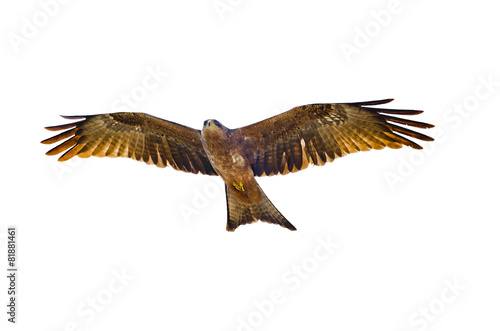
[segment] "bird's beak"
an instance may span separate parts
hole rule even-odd
[[[208,127],[216,127],[216,126],[213,121],[208,121]]]

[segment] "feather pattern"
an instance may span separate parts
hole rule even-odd
[[[423,148],[407,137],[431,142],[433,138],[412,130],[407,127],[426,128],[432,128],[434,125],[393,116],[391,115],[413,115],[422,114],[421,110],[405,110],[370,107],[388,103],[393,99],[385,99],[373,101],[341,104],[314,104],[297,107],[289,111],[248,126],[233,130],[233,138],[240,140],[243,145],[250,140],[252,148],[244,148],[249,160],[254,160],[251,164],[256,176],[268,176],[293,172],[307,168],[307,164],[321,165],[348,154],[387,147],[395,149],[400,148],[404,145],[417,149]]]
[[[77,156],[86,158],[91,156],[104,157],[125,157],[162,167],[170,166],[177,170],[194,173],[200,173],[210,175],[217,175],[206,155],[202,145],[200,131],[142,113],[112,113],[106,114],[83,116],[62,116],[67,119],[85,119],[80,121],[68,124],[46,127],[51,131],[67,130],[43,141],[44,144],[52,144],[67,139],[49,151],[46,155],[54,155],[65,152],[58,161],[65,161]]]

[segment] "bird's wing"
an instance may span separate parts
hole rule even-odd
[[[141,113],[112,113],[106,114],[83,116],[61,116],[67,119],[83,119],[83,120],[63,125],[46,127],[47,130],[53,131],[68,130],[41,142],[45,144],[51,144],[69,138],[45,154],[54,155],[66,151],[58,160],[65,161],[77,155],[84,158],[92,156],[105,157],[126,157],[161,167],[171,166],[172,168],[186,172],[199,173],[210,175],[217,175],[212,167],[202,146],[200,131],[149,115]]]
[[[307,168],[308,164],[322,165],[335,159],[351,153],[387,147],[396,149],[406,145],[416,149],[422,149],[419,145],[404,136],[431,142],[433,138],[395,124],[420,128],[431,128],[433,125],[393,116],[391,115],[415,115],[423,112],[419,110],[403,110],[369,107],[387,103],[394,99],[387,99],[375,101],[339,104],[314,104],[296,107],[286,112],[254,124],[237,129],[232,132],[234,138],[240,142],[251,164],[256,176],[268,176],[293,172]]]

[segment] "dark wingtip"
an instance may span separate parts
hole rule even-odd
[[[377,108],[368,108],[379,113],[391,114],[402,115],[417,115],[423,113],[423,111],[421,110],[407,110],[397,109]]]
[[[80,121],[66,124],[54,126],[49,126],[45,127],[46,130],[53,131],[58,131],[68,129],[75,127],[79,124],[85,121],[89,116],[79,116],[81,115],[75,116],[71,116],[59,115],[62,117],[66,119],[71,119],[69,120],[78,119],[84,119],[84,121]]]
[[[70,115],[72,116],[64,115],[60,115],[60,117],[67,119],[84,119],[88,117],[89,116],[77,115]]]
[[[51,126],[45,127],[46,130],[53,131],[58,131],[72,128],[76,126],[76,123],[69,123],[71,124],[59,125],[55,126]]]
[[[386,99],[367,101],[361,102],[349,103],[350,105],[361,106],[367,106],[384,104],[392,102],[394,99],[392,98],[388,98],[390,99]]]

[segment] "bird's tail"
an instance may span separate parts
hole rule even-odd
[[[249,204],[244,203],[237,200],[231,190],[226,185],[225,188],[226,192],[227,210],[228,218],[226,227],[227,231],[234,231],[237,227],[241,225],[255,222],[259,220],[270,223],[278,224],[293,231],[297,229],[277,210],[277,209],[266,196],[260,186],[256,182],[262,199],[257,203],[250,202]]]

